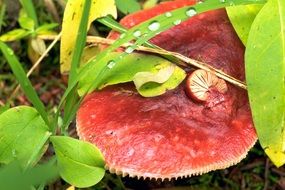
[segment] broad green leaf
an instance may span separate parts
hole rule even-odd
[[[21,106],[19,107],[11,108],[0,115],[0,163],[4,163],[7,164],[14,160],[18,160],[21,164],[25,168],[29,167],[33,165],[38,161],[44,150],[46,142],[51,134],[48,130],[49,130],[45,123],[39,114],[34,108],[25,106]]]
[[[133,53],[126,56],[121,60],[116,62],[112,61],[108,62],[108,69],[104,73],[104,74],[98,83],[97,89],[101,89],[106,86],[111,85],[133,81],[135,75],[140,72],[147,72],[156,73],[162,68],[174,65],[172,63],[162,58],[157,56],[141,54],[137,53]],[[94,78],[92,77],[99,74],[99,69],[97,69],[100,65],[95,64],[79,82],[79,94],[82,95],[88,91],[90,86],[93,82]],[[173,76],[177,78],[177,83],[172,83],[172,87],[171,89],[176,87],[183,80],[185,76],[185,72],[181,69],[177,67],[177,73],[175,72]],[[110,53],[106,60],[112,59],[113,57],[116,58],[121,53],[115,52]],[[158,95],[153,93],[152,96]],[[101,63],[105,64],[104,61]]]
[[[35,29],[35,24],[32,18],[28,17],[27,13],[22,9],[20,12],[20,13],[18,21],[21,27],[22,28],[27,30],[32,31]]]
[[[43,184],[48,184],[54,180],[58,177],[58,172],[54,160],[52,160],[47,163],[40,165],[38,165],[32,168],[29,168],[23,171],[21,167],[18,162],[13,162],[0,168],[0,189],[7,190],[32,190],[31,186],[37,186]]]
[[[38,25],[38,21],[34,5],[32,0],[20,0],[20,2],[23,7],[29,18],[33,19],[35,26],[36,27],[38,27],[39,23]]]
[[[103,157],[99,150],[93,145],[87,142],[82,141],[68,137],[54,136],[50,138],[52,143],[54,147],[58,162],[59,172],[62,178],[69,183],[75,186],[80,188],[89,187],[94,185],[100,181],[103,177],[105,173],[104,166],[105,165]]]
[[[13,72],[17,80],[20,84],[25,94],[37,110],[42,117],[48,126],[49,124],[48,115],[46,111],[42,101],[41,101],[32,85],[20,63],[14,53],[12,49],[11,49],[4,43],[0,41],[0,48]]]
[[[65,9],[62,28],[61,49],[60,59],[61,67],[61,72],[64,73],[69,71],[72,56],[76,39],[76,37],[81,19],[83,8],[82,4],[86,1],[82,0],[71,0],[68,1]],[[115,4],[114,0],[103,0],[105,1],[97,0],[92,0],[91,5],[91,11],[89,17],[89,24],[96,19],[105,16],[109,14],[115,17],[117,16]]]
[[[154,72],[139,72],[134,75],[133,80],[135,85],[137,89],[140,89],[143,85],[148,83],[150,82],[159,83],[161,84],[167,81],[172,75],[175,69],[175,65],[171,65],[161,68],[157,68],[157,72],[153,73]]]
[[[242,6],[237,6],[227,7],[226,10],[231,22],[243,44],[246,45],[248,37],[249,32],[252,24],[256,16],[262,7],[264,5],[240,5]]]
[[[6,33],[1,36],[0,37],[0,41],[6,42],[18,40],[26,37],[31,34],[31,32],[24,29],[15,29]]]
[[[167,90],[171,90],[175,88],[183,81],[186,76],[186,74],[183,69],[180,68],[176,66],[175,65],[173,73],[165,82],[161,83],[155,79],[144,84],[139,88],[137,88],[138,91],[142,96],[147,97],[152,97],[164,94]],[[154,76],[157,77],[157,76],[158,75]]]
[[[123,13],[126,14],[132,13],[137,11],[141,9],[141,7],[139,3],[138,4],[137,0],[115,0],[117,8]]]
[[[277,167],[285,164],[285,138],[284,124],[285,104],[285,44],[285,0],[271,0],[266,3],[257,16],[252,26],[249,36],[245,55],[246,67],[246,77],[251,108],[255,126],[261,144],[267,154]]]

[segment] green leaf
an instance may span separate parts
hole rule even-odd
[[[35,29],[35,24],[32,18],[28,17],[27,13],[22,9],[20,12],[20,13],[18,21],[21,27],[22,28],[27,30],[32,31]]]
[[[54,31],[50,31],[59,25],[56,23],[46,23],[48,24],[44,24],[38,27],[35,32],[37,32],[35,33],[39,35],[43,34],[46,34]]]
[[[141,54],[137,53],[133,53],[126,56],[122,60],[115,62],[110,61],[108,66],[108,70],[106,70],[103,77],[98,82],[97,89],[101,89],[106,86],[133,81],[135,75],[140,72],[144,72],[157,73],[160,69],[168,67],[173,66],[177,69],[177,73],[175,72],[175,78],[177,77],[177,83],[172,83],[173,85],[171,89],[176,87],[183,80],[185,76],[185,72],[181,69],[179,67],[175,66],[170,62],[162,58],[157,56]],[[94,78],[93,77],[94,75],[98,75],[99,70],[97,68],[101,66],[95,64],[85,76],[80,80],[79,85],[79,94],[82,95],[88,91],[90,86],[93,82]],[[117,52],[113,52],[106,58],[107,60],[118,57],[121,54]],[[159,95],[154,93],[153,93],[152,96]],[[105,64],[104,60],[102,63]]]
[[[4,24],[4,18],[6,10],[6,4],[2,2],[0,5],[0,34],[2,31],[2,27]]]
[[[0,163],[4,163],[7,164],[14,160],[18,160],[24,168],[30,167],[36,163],[44,152],[44,147],[48,139],[51,134],[48,130],[48,127],[35,109],[30,107],[24,106],[19,107],[11,108],[0,115]]]
[[[166,75],[165,71],[153,75],[146,80],[146,78],[143,79],[145,83],[138,88],[136,84],[137,89],[140,94],[145,97],[152,97],[164,94],[167,90],[171,90],[175,88],[183,81],[186,76],[186,74],[184,70],[176,66],[175,65],[173,72],[169,78],[167,74]],[[138,80],[143,78],[140,76],[136,75],[134,80]],[[163,76],[159,74],[164,74],[164,76]],[[170,72],[168,71],[166,70],[166,72]],[[164,82],[162,81],[167,80]]]
[[[32,168],[29,168],[23,171],[21,167],[18,162],[13,162],[1,168],[0,169],[0,189],[19,190],[19,189],[24,190],[32,190],[31,186],[37,186],[43,184],[47,184],[51,182],[57,178],[58,176],[58,172],[54,160],[52,160],[47,163],[40,165],[38,165]],[[16,180],[17,182],[14,181]]]
[[[34,21],[35,26],[36,28],[39,24],[38,23],[38,21],[34,5],[33,6],[33,1],[31,0],[20,0],[20,2],[28,16],[29,17]]]
[[[115,0],[117,8],[123,13],[126,14],[132,13],[137,11],[141,9],[141,7],[139,3],[138,4],[137,0]]]
[[[226,10],[231,22],[243,44],[246,45],[248,37],[249,32],[252,24],[256,16],[260,10],[263,6],[264,5],[241,5],[243,6],[239,6],[227,7]]]
[[[7,42],[18,40],[26,37],[31,34],[31,32],[24,29],[15,29],[6,33],[1,36],[0,37],[0,41]]]
[[[246,76],[250,101],[255,127],[256,128],[260,143],[267,154],[276,166],[282,166],[285,162],[285,156],[284,152],[285,148],[285,132],[284,128],[285,100],[285,36],[285,0],[271,0],[266,3],[257,16],[252,26],[249,36],[245,55],[246,67]]]
[[[170,65],[162,68],[158,68],[157,70],[158,71],[154,73],[152,72],[139,72],[134,75],[133,80],[135,85],[137,89],[139,89],[144,85],[150,82],[159,83],[161,84],[167,81],[172,75],[175,69],[175,65]]]
[[[59,172],[62,178],[69,183],[75,186],[80,188],[89,187],[94,185],[100,181],[103,177],[105,173],[104,166],[105,165],[103,157],[99,150],[93,145],[87,142],[82,141],[68,137],[58,136],[54,136],[50,138],[55,150],[58,162]]]
[[[29,99],[40,114],[48,126],[49,124],[48,115],[42,102],[38,96],[30,81],[26,75],[26,74],[20,63],[14,53],[12,49],[11,49],[4,43],[0,41],[0,48],[8,62],[16,78],[28,99]]]
[[[83,10],[83,6],[84,0],[74,0],[72,1],[68,1],[65,9],[62,28],[61,49],[60,59],[61,67],[61,72],[64,73],[69,71],[71,63],[71,60],[75,44],[76,39],[76,35],[78,35],[78,31],[82,15]],[[88,25],[89,26],[91,22],[100,17],[105,16],[109,14],[115,17],[117,16],[114,0],[103,0],[105,1],[97,0],[92,0],[91,5],[89,18]]]

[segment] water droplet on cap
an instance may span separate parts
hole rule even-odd
[[[116,64],[116,62],[112,60],[110,60],[107,65],[107,66],[109,69],[113,68]]]
[[[152,21],[148,27],[149,30],[154,31],[158,30],[160,27],[160,23],[156,21],[153,21],[153,23]]]
[[[192,7],[193,8],[189,8],[186,12],[186,14],[188,17],[192,17],[196,15],[197,13],[196,9]]]
[[[225,3],[227,1],[225,0],[220,0],[221,3]]]

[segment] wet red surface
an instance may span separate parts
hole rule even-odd
[[[104,155],[108,166],[117,170],[125,172],[131,175],[159,178],[169,178],[203,173],[212,170],[227,167],[241,160],[256,140],[256,135],[252,123],[246,92],[228,84],[228,91],[222,97],[218,97],[219,102],[214,104],[195,102],[185,94],[183,83],[176,89],[168,92],[161,96],[153,98],[144,98],[138,95],[131,84],[114,86],[92,94],[86,98],[78,112],[77,119],[77,129],[80,137],[97,145]],[[206,62],[241,80],[244,80],[244,67],[243,60],[244,48],[231,26],[224,10],[217,10],[194,17],[183,23],[155,37],[152,42],[166,49],[178,52],[190,57]],[[193,3],[193,1],[180,1],[165,3],[152,9],[128,16],[121,21],[124,26],[130,27],[156,15],[184,5]],[[109,38],[116,38],[119,34],[111,33]]]

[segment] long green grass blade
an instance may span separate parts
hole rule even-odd
[[[75,77],[77,74],[77,69],[79,65],[81,58],[82,53],[86,43],[87,32],[89,15],[91,4],[91,0],[85,0],[85,1],[83,9],[82,16],[78,32],[77,31],[77,36],[75,46],[75,51],[74,51],[71,63],[71,68],[69,74],[69,78],[68,82],[71,83],[73,80],[74,82]]]
[[[100,23],[101,23],[118,32],[123,33],[127,32],[128,30],[125,28],[119,23],[115,20],[109,15],[108,16],[97,19]],[[159,47],[147,41],[144,44],[145,46],[153,48],[159,48]]]
[[[2,2],[2,4],[0,4],[0,34],[2,29],[2,28],[4,20],[5,13],[6,9],[6,4]]]
[[[36,29],[39,25],[38,20],[35,9],[34,5],[32,0],[20,0],[20,2],[28,16],[32,19],[33,19]]]
[[[0,41],[0,48],[2,52],[7,60],[16,78],[20,84],[25,94],[29,100],[37,110],[47,125],[49,126],[49,124],[48,115],[42,102],[38,96],[30,81],[27,77],[25,72],[17,58],[14,53],[12,49],[11,49],[4,43]]]
[[[87,33],[89,15],[91,4],[91,0],[85,0],[82,16],[79,28],[75,46],[75,51],[73,52],[73,56],[71,62],[71,68],[69,74],[69,78],[68,82],[69,84],[73,83],[76,79],[77,74],[77,70],[80,62],[82,53],[85,46]],[[66,102],[64,110],[65,112],[63,120],[63,129],[67,128],[64,126],[68,126],[72,119],[69,119],[71,114],[73,113],[77,106],[74,106],[78,100],[78,97],[76,88],[74,88],[71,93],[67,96]]]

